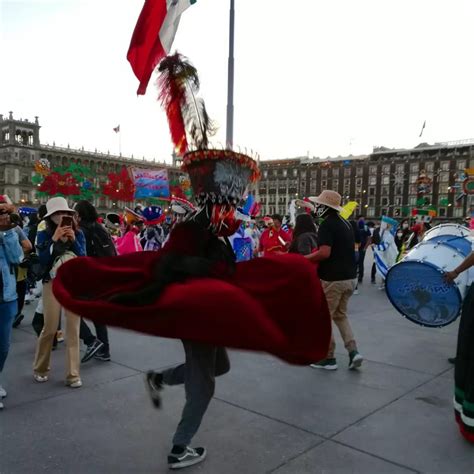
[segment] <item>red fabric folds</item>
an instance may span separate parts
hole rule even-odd
[[[137,92],[138,95],[144,95],[146,91],[152,72],[159,62],[166,54],[160,40],[159,33],[167,12],[166,0],[146,0],[134,30],[127,55],[128,62],[129,61],[134,73],[140,82]]]
[[[314,267],[299,255],[287,255],[263,258],[237,264],[237,271],[230,279],[222,280],[211,278],[194,279],[183,283],[171,284],[153,305],[132,308],[107,302],[105,296],[124,291],[132,291],[145,285],[149,280],[154,266],[164,252],[143,252],[116,257],[96,259],[84,257],[71,260],[61,267],[53,285],[54,293],[62,305],[77,314],[97,322],[164,337],[186,339],[232,348],[268,352],[292,364],[305,365],[325,357],[329,346],[331,323],[325,297]]]

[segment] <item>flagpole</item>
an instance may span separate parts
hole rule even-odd
[[[230,0],[229,36],[229,46],[228,69],[228,86],[227,109],[226,145],[227,148],[233,148],[233,125],[234,107],[233,103],[234,89],[234,41],[235,19],[235,0]]]

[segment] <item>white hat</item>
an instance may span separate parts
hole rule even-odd
[[[315,197],[309,197],[309,200],[317,204],[321,204],[336,210],[337,211],[342,211],[343,209],[340,204],[342,199],[340,194],[338,192],[330,190],[323,190],[319,196]]]
[[[74,213],[75,211],[69,208],[68,204],[65,198],[61,197],[53,197],[46,202],[47,214],[43,218],[49,217],[57,212],[65,212]]]

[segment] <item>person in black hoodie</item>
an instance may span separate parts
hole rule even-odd
[[[86,250],[87,256],[92,257],[114,256],[117,255],[115,247],[111,238],[107,231],[102,225],[97,222],[99,217],[96,209],[89,201],[82,200],[77,202],[74,208],[78,215],[79,226],[84,234],[86,242]],[[82,364],[94,358],[104,361],[110,361],[110,351],[107,326],[93,322],[98,336],[94,336],[84,319],[81,318],[80,333],[80,337],[87,346],[85,353],[81,360]]]

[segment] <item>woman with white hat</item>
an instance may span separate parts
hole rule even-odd
[[[44,225],[38,229],[36,247],[40,261],[45,268],[43,284],[44,326],[38,340],[34,366],[34,379],[38,382],[47,382],[50,368],[51,351],[61,314],[61,308],[52,291],[52,281],[58,269],[65,261],[78,256],[86,256],[86,247],[84,235],[78,227],[74,216],[76,212],[68,207],[67,200],[62,197],[53,197],[46,202],[47,212],[44,218]],[[79,336],[80,318],[67,310],[64,310],[66,321],[66,341],[67,345],[66,384],[72,388],[82,387],[79,371],[80,362],[79,345]]]

